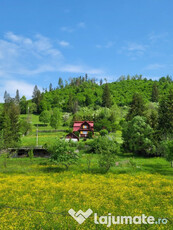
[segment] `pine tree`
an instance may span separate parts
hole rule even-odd
[[[158,91],[158,87],[156,83],[154,83],[152,89],[152,97],[151,98],[152,102],[158,102],[159,92]]]
[[[4,101],[5,103],[9,103],[11,100],[10,94],[8,93],[6,92],[8,91],[5,91],[4,96]]]
[[[13,102],[10,107],[9,115],[11,127],[11,137],[14,143],[18,143],[20,140],[20,130],[19,115],[20,113],[19,106],[14,104]]]
[[[3,131],[2,129],[3,133],[3,136],[4,148],[6,148],[10,147],[12,141],[11,128],[11,124],[10,119],[7,113],[4,113],[3,116]]]
[[[32,103],[33,102],[36,104],[37,108],[37,113],[39,113],[39,108],[41,100],[41,93],[36,84],[33,91],[32,99]]]
[[[15,99],[15,102],[19,104],[20,100],[19,91],[17,88]]]
[[[172,88],[169,92],[168,96],[167,96],[163,98],[162,99],[159,105],[159,110],[158,115],[159,113],[159,119],[158,121],[159,125],[159,129],[162,134],[166,134],[166,135],[171,133],[172,135],[173,131],[173,90]]]
[[[58,85],[61,90],[63,87],[63,81],[61,77],[60,77],[58,81]]]
[[[126,118],[127,120],[131,120],[136,116],[143,116],[143,115],[145,108],[143,99],[141,95],[137,93],[136,92],[133,96],[132,101],[130,105],[130,108]]]
[[[1,117],[2,121],[2,130],[3,138],[4,148],[13,147],[17,146],[20,140],[20,131],[19,114],[19,106],[13,101],[12,101],[9,103],[4,104],[3,112]]]
[[[50,83],[49,86],[49,92],[53,91],[52,83]]]
[[[67,108],[68,112],[72,112],[73,110],[73,103],[74,99],[71,93],[69,96],[69,97],[67,105]]]
[[[102,101],[102,105],[105,107],[110,108],[112,104],[111,97],[111,95],[109,87],[107,83],[106,82],[104,89],[103,90]]]

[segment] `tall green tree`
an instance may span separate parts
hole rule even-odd
[[[33,91],[32,100],[32,102],[36,104],[37,108],[37,113],[39,113],[39,108],[41,100],[41,93],[36,84]]]
[[[20,112],[19,105],[17,105],[13,100],[12,102],[4,104],[4,108],[2,116],[3,121],[2,122],[2,131],[4,146],[4,148],[13,147],[17,146],[19,144],[20,140],[20,127],[19,116]]]
[[[159,113],[158,124],[158,128],[162,134],[166,135],[173,134],[173,89],[170,89],[169,94],[167,96],[163,97],[159,104],[159,108],[158,115]]]
[[[39,121],[44,123],[45,124],[50,122],[50,112],[46,110],[44,111],[42,111],[39,117]]]
[[[11,100],[11,99],[9,92],[8,94],[6,90],[4,93],[4,101],[5,103],[9,103]]]
[[[111,97],[110,89],[109,88],[108,83],[106,83],[103,90],[102,101],[102,105],[105,107],[110,108],[112,104]]]
[[[157,84],[155,82],[152,87],[152,94],[151,98],[152,102],[158,102],[159,97],[159,93]]]
[[[49,86],[49,92],[53,91],[52,83],[50,83]]]
[[[56,129],[60,126],[62,118],[62,116],[61,112],[58,108],[54,108],[52,112],[52,114],[50,120],[50,124],[52,128]]]
[[[136,116],[130,121],[129,121],[125,124],[124,125],[122,135],[124,141],[123,146],[126,151],[131,152],[135,154],[144,155],[150,155],[155,154],[156,150],[156,147],[154,143],[153,135],[154,131],[146,121],[146,118],[140,116]]]
[[[21,96],[23,97],[21,98],[19,103],[20,107],[20,110],[21,114],[26,114],[27,108],[27,101],[25,96]]]
[[[20,100],[19,90],[17,89],[16,91],[15,102],[19,104]]]
[[[143,116],[143,115],[145,108],[143,99],[141,95],[137,93],[136,92],[133,96],[132,101],[130,105],[130,108],[126,118],[127,120],[131,120],[136,116]]]
[[[63,87],[63,81],[61,77],[60,77],[58,81],[58,85],[61,90]]]

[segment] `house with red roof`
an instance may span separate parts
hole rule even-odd
[[[94,131],[94,122],[92,121],[75,121],[73,127],[73,132],[79,132],[79,137],[83,137],[86,138],[88,137],[88,133],[91,132],[92,132],[93,135]]]

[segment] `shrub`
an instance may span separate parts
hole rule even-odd
[[[76,163],[79,157],[78,154],[74,153],[74,151],[72,147],[71,148],[70,143],[67,142],[63,139],[57,139],[55,143],[52,146],[48,147],[48,150],[51,154],[51,161],[57,164],[61,164],[63,165],[68,169],[70,165]]]
[[[138,116],[136,116],[130,121],[125,124],[123,128],[122,136],[124,140],[123,146],[126,151],[129,151],[136,154],[145,155],[151,155],[155,154],[156,150],[156,148],[154,144],[153,131],[149,124],[146,123],[146,118]]]
[[[115,142],[106,137],[100,137],[99,139],[98,137],[97,144],[96,153],[100,154],[99,161],[99,165],[100,169],[104,172],[107,172],[110,168],[110,167],[114,165],[115,161],[115,157],[119,152],[119,145]]]
[[[31,160],[32,160],[34,156],[33,149],[31,149],[30,151],[29,149],[28,155],[30,159]]]
[[[22,119],[20,122],[20,131],[22,135],[27,135],[32,129],[31,123],[29,123],[26,119]]]
[[[171,163],[171,167],[173,167],[173,140],[165,140],[167,141],[163,141],[161,144],[161,148],[162,146],[164,156],[167,160],[168,161],[172,162]]]
[[[44,123],[45,124],[50,122],[50,112],[46,110],[44,111],[42,111],[39,117],[39,121]]]
[[[105,129],[104,129],[100,131],[100,135],[103,136],[104,136],[108,135],[108,131]]]
[[[74,133],[78,138],[79,136],[79,131],[75,131]]]
[[[90,140],[93,136],[93,134],[90,130],[88,133],[88,137]]]
[[[115,157],[120,151],[119,145],[114,141],[110,140],[109,138],[104,136],[105,137],[100,137],[96,139],[89,143],[90,147],[90,152],[96,153],[99,154],[99,159],[98,163],[101,170],[101,171],[106,172],[110,169],[110,167],[114,165]]]

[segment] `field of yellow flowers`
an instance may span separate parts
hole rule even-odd
[[[61,170],[56,167],[45,164],[46,160],[34,159],[31,163],[29,159],[10,159],[5,169],[2,160],[0,163],[0,229],[5,230],[15,229],[16,230],[24,229],[29,230],[45,230],[56,229],[60,230],[79,229],[83,230],[87,229],[107,229],[106,225],[96,225],[93,220],[95,216],[91,215],[81,226],[68,214],[68,210],[72,208],[76,211],[82,209],[84,212],[90,208],[95,213],[99,216],[106,216],[110,213],[115,216],[139,216],[143,214],[157,218],[167,218],[169,223],[158,225],[113,225],[108,229],[173,229],[173,183],[172,176],[167,177],[158,173],[150,173],[146,171],[119,173],[110,172],[106,174],[90,173],[78,171],[73,168],[68,171]]]

